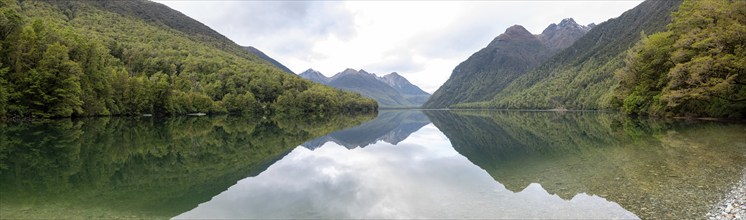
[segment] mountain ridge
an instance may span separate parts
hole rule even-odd
[[[309,69],[298,75],[301,77],[319,83],[346,90],[357,92],[365,96],[376,99],[384,107],[419,107],[428,99],[430,95],[411,83],[406,78],[395,72],[386,75],[381,77],[363,70],[356,70],[351,68],[347,68],[331,77],[327,77],[318,71]]]
[[[506,29],[506,31],[496,37],[484,48],[471,55],[468,59],[456,66],[448,80],[438,89],[423,106],[427,108],[447,108],[455,104],[489,100],[503,89],[516,78],[542,63],[564,48],[568,46],[587,32],[588,28],[577,24],[573,19],[564,19],[559,25],[551,24],[540,35],[534,35],[520,25],[514,25]]]

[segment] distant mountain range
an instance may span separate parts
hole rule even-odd
[[[382,141],[395,145],[409,137],[409,135],[415,132],[424,126],[431,123],[426,115],[418,111],[380,111],[378,116],[374,120],[366,122],[356,127],[334,132],[325,136],[312,140],[306,142],[300,145],[312,150],[322,146],[328,142],[333,142],[349,149],[366,146],[377,142]]]
[[[242,46],[243,48],[251,53],[264,60],[275,66],[288,73],[295,74],[294,72],[279,62],[272,58],[267,55],[258,49],[252,46]]]
[[[432,97],[424,106],[430,108],[446,108],[458,103],[484,101],[491,100],[494,95],[498,93],[516,78],[542,63],[561,50],[570,46],[577,40],[586,34],[595,24],[585,26],[577,24],[571,17],[563,20],[558,24],[550,24],[540,35],[533,35],[523,27],[519,25],[510,26],[503,34],[498,36],[487,46],[474,54],[455,68],[450,78],[434,93]]]
[[[331,77],[327,77],[321,73],[313,69],[309,69],[298,75],[301,77],[318,83],[345,90],[356,92],[368,97],[372,98],[378,101],[380,107],[388,107],[392,108],[399,107],[419,107],[429,98],[430,94],[409,82],[407,79],[395,72],[389,74],[382,77],[379,77],[374,74],[361,70],[347,69]]]

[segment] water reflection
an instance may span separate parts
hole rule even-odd
[[[613,114],[589,112],[557,113],[553,112],[445,111],[425,112],[437,127],[449,138],[458,152],[485,170],[496,180],[511,190],[520,190],[533,183],[539,183],[551,193],[567,199],[579,193],[598,195],[620,204],[625,208],[645,219],[682,219],[701,218],[740,177],[746,165],[746,125],[711,122],[663,121],[632,119]]]
[[[225,117],[173,118],[109,118],[55,121],[40,123],[0,124],[0,219],[29,218],[261,218],[604,218],[700,218],[739,178],[746,164],[746,125],[724,123],[641,120],[603,113],[440,111],[383,111],[372,122],[373,116],[329,116],[325,118],[284,118],[268,119]]]
[[[488,218],[571,218],[637,218],[618,205],[603,198],[580,193],[566,200],[545,191],[540,184],[531,184],[523,189],[511,191],[496,181],[485,171],[454,150],[446,136],[433,125],[426,125],[403,140],[395,143],[380,141],[380,137],[370,137],[358,143],[369,143],[367,147],[352,149],[335,141],[326,142],[312,151],[304,147],[298,147],[259,175],[241,180],[235,185],[194,209],[174,218],[181,219],[228,218],[288,218]],[[334,133],[335,139],[345,138],[339,134],[384,134],[370,122],[362,126]],[[406,114],[422,114],[410,111]]]
[[[151,118],[99,118],[75,120],[67,119],[44,122],[0,124],[0,219],[44,219],[69,218],[73,219],[152,218],[169,218],[193,208],[246,177],[256,175],[304,141],[369,120],[372,115],[297,119],[279,118],[273,120],[238,117],[188,117],[163,119]]]
[[[383,141],[395,145],[407,138],[411,134],[426,125],[430,123],[427,116],[418,111],[410,111],[382,110],[375,119],[364,123],[359,126],[352,128],[334,132],[330,134],[307,142],[301,145],[312,150],[317,148],[328,142],[332,142],[350,149],[358,147],[364,147],[379,141]]]

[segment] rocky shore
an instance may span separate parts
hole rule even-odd
[[[731,219],[742,220],[746,219],[746,169],[744,169],[741,180],[726,196],[722,201],[707,214],[707,218],[711,220]]]

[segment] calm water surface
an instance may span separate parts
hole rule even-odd
[[[308,119],[259,119],[238,117],[146,118],[113,118],[53,121],[42,123],[0,124],[0,218],[174,218],[179,219],[232,218],[236,219],[257,218],[564,218],[701,218],[740,178],[746,166],[746,125],[716,122],[663,121],[629,118],[610,113],[580,112],[429,111],[383,111],[377,116],[338,116]]]

